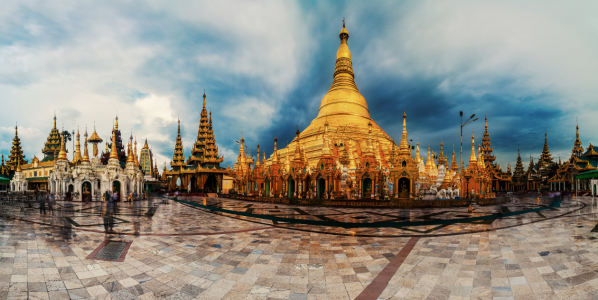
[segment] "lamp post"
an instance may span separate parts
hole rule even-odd
[[[75,145],[74,147],[75,143],[75,131],[73,128],[72,133],[72,135],[73,139],[72,137],[73,147],[73,161],[75,157]]]
[[[463,127],[479,119],[477,118],[473,119],[475,116],[475,114],[472,114],[470,118],[464,123],[463,123],[462,119],[463,115],[463,111],[460,111],[461,124],[461,128],[460,147],[460,163],[461,161],[460,168],[460,173],[464,172],[463,171],[464,166],[462,154],[463,150],[462,145],[462,131]]]

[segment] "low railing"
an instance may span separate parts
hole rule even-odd
[[[262,203],[281,204],[305,206],[349,207],[362,208],[438,208],[461,207],[465,207],[471,204],[475,204],[483,206],[492,205],[498,205],[508,203],[511,199],[504,197],[472,200],[470,199],[446,200],[371,200],[367,199],[345,200],[315,199],[283,198],[279,198],[256,196],[248,196],[236,194],[220,194],[218,197],[238,200],[258,202]]]

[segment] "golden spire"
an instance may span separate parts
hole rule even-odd
[[[80,137],[79,130],[77,130],[77,134],[76,137],[77,139],[75,153],[72,163],[77,163],[81,162],[82,158],[81,152]]]
[[[255,165],[256,167],[261,165],[260,160],[260,153],[259,148],[259,144],[258,142],[257,149],[257,153]]]
[[[276,163],[278,162],[277,147],[277,138],[275,135],[274,144],[274,150],[272,159],[272,163]]]
[[[149,147],[147,141],[147,137],[145,140],[145,145],[144,143],[143,149],[149,149]]]
[[[406,121],[407,115],[406,117],[406,112],[404,112],[403,117],[403,128],[401,140],[400,145],[400,151],[403,152],[409,151],[409,147],[407,134]]]
[[[470,166],[473,163],[477,162],[477,160],[475,150],[475,142],[473,132],[472,134],[472,146],[470,160]]]
[[[115,130],[118,130],[118,116],[116,116],[115,121]]]
[[[240,146],[239,159],[238,159],[240,163],[244,163],[246,162],[246,158],[244,146],[244,142],[243,133],[240,140]]]
[[[133,159],[132,146],[130,142],[127,147],[128,155],[126,163],[128,164],[130,163],[134,164],[135,162],[134,157]]]
[[[17,168],[16,172],[22,172],[21,166],[20,164],[20,160],[18,160],[17,163]]]
[[[56,115],[54,112],[54,119],[53,117],[54,121],[54,125],[53,129],[56,129],[56,123],[57,117],[56,119]]]
[[[87,128],[84,135],[85,139],[84,144],[84,152],[82,160],[82,162],[89,162],[88,147],[88,139]]]
[[[112,133],[112,145],[110,154],[109,159],[118,159],[116,144],[116,135],[114,130]]]
[[[351,55],[348,45],[349,33],[344,26],[339,33],[340,43],[339,48],[337,52],[335,70],[333,74],[333,81],[328,92],[324,97],[321,102],[317,119],[328,116],[337,115],[345,115],[349,114],[370,119],[370,115],[365,98],[359,92],[354,80],[354,75],[352,66]]]
[[[203,109],[207,108],[206,107],[206,96],[205,91],[204,89],[203,100]]]
[[[61,143],[60,150],[58,157],[58,160],[67,160],[67,157],[64,142],[64,137],[62,133],[60,136]]]

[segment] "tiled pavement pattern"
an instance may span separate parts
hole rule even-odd
[[[432,236],[460,234],[470,232],[483,232],[546,220],[573,213],[578,210],[582,210],[587,204],[582,201],[573,200],[569,199],[561,202],[559,207],[549,207],[555,200],[547,198],[514,198],[509,204],[493,206],[476,206],[473,213],[467,213],[468,207],[415,209],[353,208],[319,207],[281,205],[213,198],[185,197],[179,197],[179,199],[204,205],[239,212],[245,212],[253,214],[286,218],[290,220],[297,219],[333,222],[362,223],[391,222],[412,222],[448,220],[456,221],[462,219],[481,217],[490,217],[490,219],[464,223],[424,225],[416,226],[364,228],[344,228],[340,227],[285,223],[274,223],[270,220],[227,214],[229,216],[284,228],[291,228],[311,232],[341,234],[363,236],[399,237],[404,236]],[[502,214],[516,213],[529,210],[531,212],[503,217]]]
[[[210,213],[176,203],[158,205],[153,212],[148,210],[156,204],[145,202],[121,205],[115,217],[122,221],[114,227],[116,234],[103,234],[103,216],[94,206],[75,204],[72,209],[64,204],[50,216],[40,216],[35,204],[31,208],[2,210],[12,218],[0,217],[0,299],[219,299],[354,299],[383,270],[408,241],[409,237],[361,237],[334,233],[350,233],[352,229],[331,228],[327,234],[276,227],[243,232],[228,233],[232,231],[259,229],[266,225]],[[598,299],[598,232],[592,232],[598,221],[596,201],[586,198],[567,202],[562,206],[574,205],[580,208],[567,216],[529,224],[525,218],[493,222],[511,222],[519,226],[483,232],[445,236],[426,235],[417,242],[379,297],[386,299]],[[124,262],[93,261],[85,258],[106,238],[133,242]],[[139,227],[140,236],[120,234],[135,232],[135,226]],[[546,210],[542,212],[546,217],[554,210]],[[461,224],[464,231],[470,224]],[[65,218],[75,220],[79,227]],[[81,231],[80,228],[98,231]]]

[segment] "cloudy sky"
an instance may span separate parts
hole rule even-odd
[[[481,119],[465,128],[464,157],[469,157],[471,132],[480,138],[483,132],[483,115],[487,113],[490,133],[498,164],[515,163],[519,146],[526,166],[531,154],[537,159],[541,152],[546,131],[553,156],[569,157],[572,148],[577,119],[584,148],[591,142],[598,143],[598,20],[598,2],[445,1],[371,2],[207,1],[3,1],[0,17],[0,147],[6,155],[10,150],[16,121],[27,158],[42,157],[41,150],[51,128],[55,110],[59,125],[67,129],[93,130],[94,121],[101,138],[109,137],[114,116],[118,113],[120,128],[127,136],[130,131],[141,141],[147,138],[157,157],[160,167],[172,157],[177,119],[181,120],[185,153],[189,152],[197,132],[204,89],[212,113],[217,142],[226,165],[233,163],[238,151],[235,141],[243,134],[254,154],[258,141],[270,156],[275,133],[283,141],[293,139],[295,127],[305,128],[317,114],[320,101],[330,87],[343,16],[346,20],[357,86],[368,102],[371,115],[389,135],[400,136],[402,110],[407,110],[409,135],[423,147],[432,146],[437,152],[442,137],[446,148],[459,150],[460,109],[468,116],[474,113]]]

